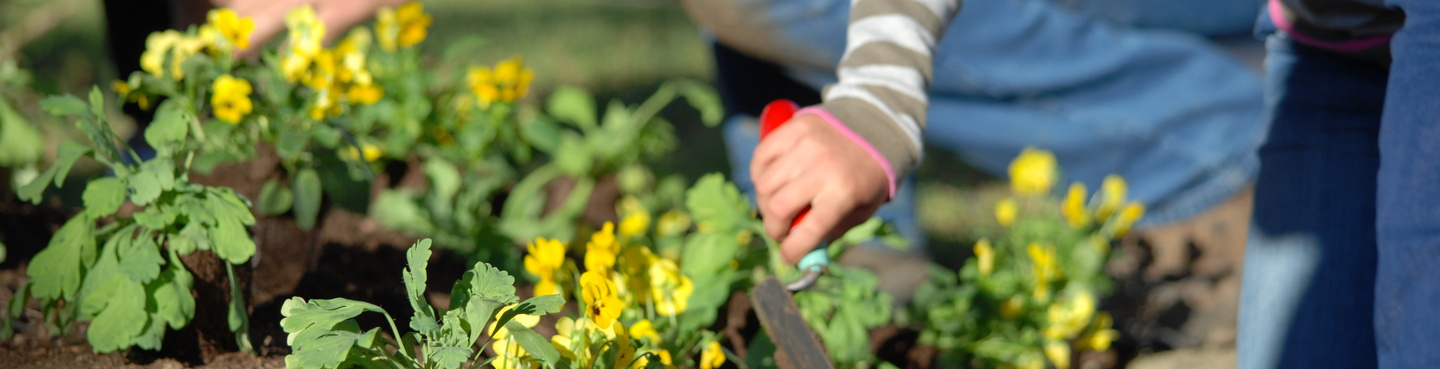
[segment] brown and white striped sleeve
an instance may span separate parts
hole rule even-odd
[[[846,47],[837,71],[838,83],[825,87],[821,114],[863,146],[886,168],[892,194],[900,179],[917,167],[922,155],[921,134],[925,126],[928,103],[927,92],[932,76],[932,56],[939,39],[960,7],[960,0],[852,0]]]

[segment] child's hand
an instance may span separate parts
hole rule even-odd
[[[759,209],[763,216],[766,232],[781,243],[781,254],[788,262],[795,263],[823,239],[835,239],[854,226],[866,221],[889,197],[889,179],[879,163],[865,149],[822,118],[814,114],[801,114],[776,129],[763,139],[757,148],[751,166],[751,175],[754,181]],[[809,214],[791,230],[791,222],[808,206]]]

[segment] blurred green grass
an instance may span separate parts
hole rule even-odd
[[[703,36],[675,1],[661,0],[425,0],[425,8],[435,18],[428,38],[424,44],[426,56],[442,64],[437,69],[457,71],[449,78],[463,78],[464,65],[488,65],[519,54],[536,73],[531,99],[541,99],[559,85],[576,85],[593,92],[601,102],[615,98],[633,104],[645,99],[663,81],[678,78],[712,80],[714,64]],[[26,45],[17,56],[22,67],[31,69],[37,77],[32,87],[42,93],[85,93],[91,85],[117,77],[105,47],[102,3],[91,0],[0,0],[0,31],[16,27],[37,9],[62,4],[72,10],[55,28]],[[998,229],[992,213],[993,204],[1006,193],[1002,182],[967,165],[948,152],[930,150],[919,174],[918,212],[924,228],[931,238],[930,255],[943,264],[956,267],[970,252],[970,245],[978,236]],[[691,180],[710,172],[730,172],[718,129],[704,128],[693,110],[673,106],[663,114],[675,124],[681,149],[657,163],[656,172],[681,174]]]

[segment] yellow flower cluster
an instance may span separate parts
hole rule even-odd
[[[335,48],[325,49],[322,44],[326,31],[323,23],[317,16],[313,8],[307,5],[288,13],[285,20],[288,31],[289,46],[280,62],[281,73],[289,82],[297,82],[310,88],[314,94],[313,101],[308,110],[309,117],[319,120],[340,114],[347,103],[360,104],[373,104],[384,96],[384,90],[374,84],[373,77],[367,67],[367,55],[373,37],[367,28],[354,28]]]
[[[351,161],[362,160],[373,163],[379,159],[383,154],[379,147],[370,143],[361,143],[358,148],[354,146],[348,147],[344,150],[339,152],[339,156],[343,159]]]
[[[1034,298],[1039,301],[1048,301],[1050,294],[1050,282],[1061,277],[1062,272],[1056,261],[1056,252],[1053,246],[1048,246],[1043,247],[1035,243],[1030,243],[1027,248],[1027,252],[1031,259],[1032,263],[1032,272],[1036,279],[1036,284],[1032,294]]]
[[[386,52],[394,52],[401,48],[407,48],[421,42],[427,37],[428,29],[432,22],[432,17],[423,12],[423,6],[418,2],[412,1],[401,6],[397,9],[387,8],[380,9],[377,15],[376,31],[380,45]]]
[[[189,58],[207,50],[213,55],[227,57],[237,49],[246,49],[249,45],[249,38],[255,27],[252,19],[238,16],[232,9],[212,9],[207,15],[208,22],[201,25],[195,35],[174,30],[167,30],[150,34],[146,40],[146,49],[142,53],[140,62],[142,71],[157,76],[168,76],[178,81],[185,77],[183,63]]]
[[[227,74],[219,77],[213,82],[213,93],[211,99],[214,115],[217,119],[237,125],[253,108],[252,103],[249,97],[252,91],[251,83],[243,79],[233,77]]]
[[[476,96],[478,105],[483,108],[487,108],[493,103],[498,102],[513,103],[528,94],[528,88],[534,77],[533,70],[524,67],[522,58],[516,57],[498,63],[493,69],[485,67],[471,67],[468,72],[467,79],[471,92]]]

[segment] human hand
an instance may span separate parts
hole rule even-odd
[[[889,179],[883,168],[869,152],[819,115],[802,113],[767,135],[756,149],[751,165],[751,175],[755,184],[757,200],[767,234],[781,243],[781,254],[789,262],[794,263],[824,240],[837,238],[854,226],[866,221],[889,197]],[[792,221],[808,208],[808,214],[792,228]]]

